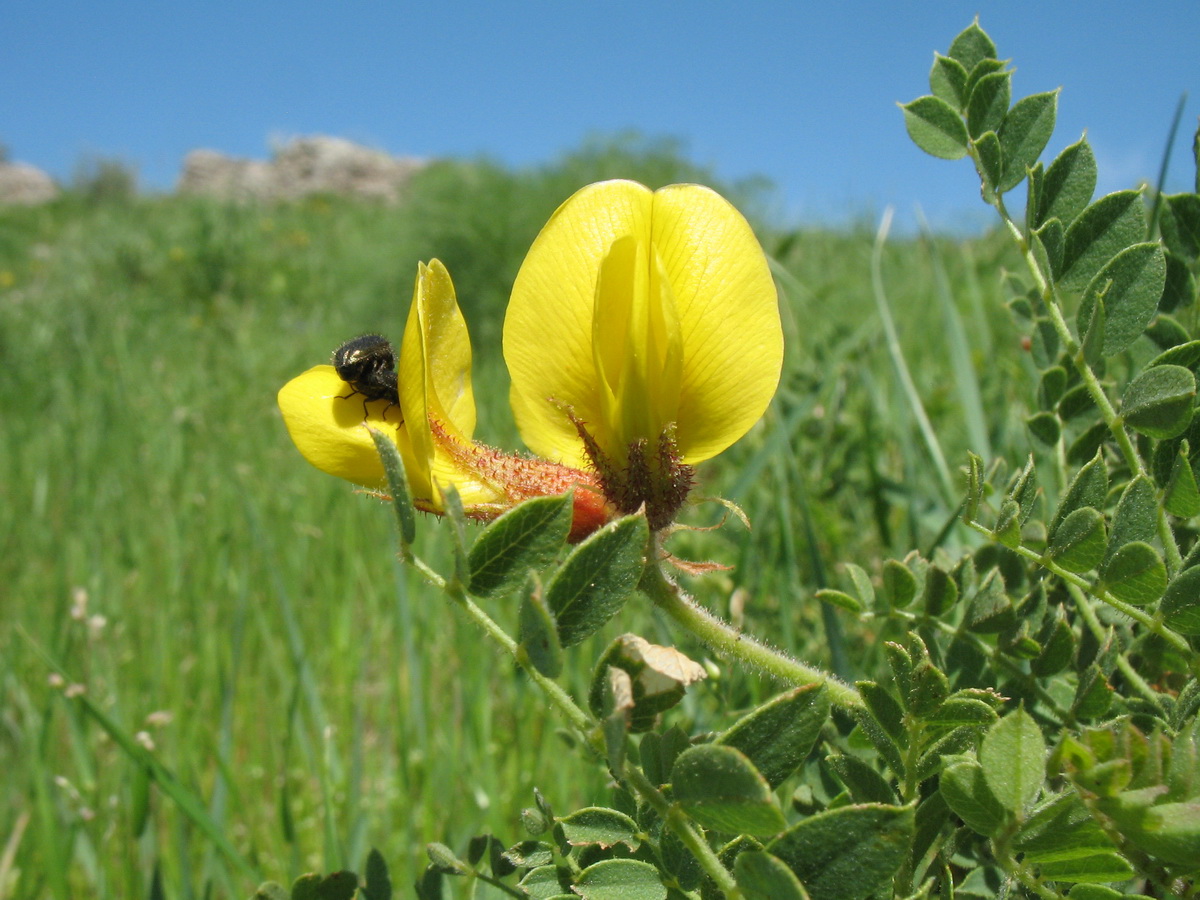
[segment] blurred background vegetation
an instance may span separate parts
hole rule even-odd
[[[402,892],[424,864],[423,843],[438,839],[458,848],[467,835],[489,828],[512,842],[535,785],[560,809],[603,800],[599,767],[563,749],[565,738],[541,697],[457,615],[394,560],[390,511],[306,465],[289,441],[273,400],[278,387],[351,336],[373,330],[400,338],[418,262],[436,256],[448,265],[473,334],[481,439],[518,449],[499,342],[507,294],[525,251],[554,208],[582,184],[616,176],[654,186],[693,180],[713,185],[749,215],[775,265],[789,349],[780,390],[766,418],[746,439],[701,470],[697,496],[723,496],[741,505],[754,525],[676,534],[669,546],[677,555],[735,567],[688,584],[709,607],[811,661],[859,678],[876,672],[878,633],[828,633],[814,590],[843,580],[839,562],[875,569],[882,558],[973,541],[954,521],[958,503],[920,432],[887,350],[871,275],[874,223],[840,232],[779,222],[769,183],[723,184],[669,142],[628,136],[596,141],[545,167],[515,171],[485,160],[436,162],[413,177],[405,203],[387,206],[329,196],[266,206],[136,193],[136,178],[111,163],[93,163],[56,202],[35,208],[0,208],[0,542],[0,897],[148,897],[156,868],[170,897],[247,896],[254,887],[179,810],[64,691],[81,690],[202,800],[221,832],[261,877],[284,881],[305,870],[360,866],[370,846],[382,851]],[[1004,304],[1003,271],[1015,264],[1003,239],[919,236],[890,239],[878,269],[903,351],[955,481],[967,449],[1023,460],[1030,441],[1021,423],[1033,370]],[[696,729],[715,728],[775,689],[753,673],[725,669],[691,693],[679,716]],[[581,696],[597,649],[623,630],[673,644],[671,630],[635,601],[598,638],[576,650],[564,682]],[[444,559],[442,522],[424,520],[422,553]],[[723,508],[699,503],[684,520],[713,525]],[[38,647],[65,667],[66,685],[56,685]],[[516,608],[489,612],[511,624]]]

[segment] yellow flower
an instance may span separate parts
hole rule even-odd
[[[415,505],[425,511],[443,512],[442,488],[453,485],[468,515],[486,520],[529,497],[560,493],[576,486],[576,538],[601,525],[607,514],[588,474],[567,467],[506,455],[473,441],[476,413],[471,378],[470,338],[448,272],[437,259],[419,266],[412,301],[397,360],[390,356],[382,361],[387,370],[396,365],[398,404],[387,398],[372,399],[342,379],[333,365],[317,365],[288,382],[278,393],[278,402],[290,436],[304,457],[320,470],[375,490],[386,487],[386,477],[367,426],[383,432],[399,447]]]
[[[373,489],[384,488],[387,479],[366,425],[386,433],[400,450],[416,504],[436,512],[442,510],[439,485],[454,484],[467,507],[499,502],[502,495],[458,464],[452,451],[456,442],[470,444],[476,417],[471,381],[471,351],[466,324],[458,308],[450,275],[438,260],[419,266],[411,307],[399,354],[399,407],[386,399],[370,400],[341,379],[333,365],[318,365],[288,382],[279,392],[278,401],[291,437],[307,460],[323,471]]]
[[[517,276],[504,325],[504,353],[512,379],[511,402],[524,442],[537,454],[572,466],[593,465],[606,495],[622,511],[634,511],[644,502],[653,527],[661,527],[672,519],[691,485],[691,466],[722,452],[760,419],[777,387],[784,346],[776,292],[763,251],[743,216],[715,192],[699,185],[674,185],[655,191],[631,181],[608,181],[583,188],[560,206],[537,238]]]

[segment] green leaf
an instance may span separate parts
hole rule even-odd
[[[1189,340],[1170,347],[1146,363],[1145,368],[1148,369],[1160,365],[1177,365],[1195,371],[1200,364],[1200,340]]]
[[[1108,490],[1108,475],[1102,456],[1097,453],[1092,460],[1080,469],[1060,501],[1048,530],[1052,534],[1069,514],[1082,507],[1103,508]]]
[[[872,607],[875,603],[875,594],[873,585],[869,576],[861,567],[853,563],[845,563],[845,569],[853,583],[859,599],[865,607]]]
[[[1194,566],[1183,571],[1170,583],[1160,605],[1160,611],[1166,625],[1179,633],[1189,635],[1200,635],[1200,566]]]
[[[735,879],[746,900],[811,900],[793,872],[780,859],[764,851],[747,850],[737,855],[734,866]]]
[[[947,676],[927,659],[915,668],[913,675],[913,687],[906,704],[916,717],[924,720],[939,709],[950,693]]]
[[[1190,517],[1200,513],[1200,489],[1190,462],[1188,440],[1183,440],[1174,456],[1163,499],[1164,508],[1173,515],[1184,517]]]
[[[594,845],[607,849],[623,842],[632,851],[636,851],[641,844],[638,834],[640,830],[636,822],[625,814],[613,809],[598,807],[587,807],[573,812],[559,819],[564,838],[571,846]]]
[[[1113,517],[1111,533],[1105,562],[1121,547],[1133,541],[1150,542],[1156,536],[1158,508],[1153,484],[1147,476],[1139,475],[1130,481],[1123,492]]]
[[[1157,601],[1167,588],[1167,570],[1157,551],[1150,545],[1141,541],[1135,541],[1123,545],[1111,558],[1102,570],[1101,577],[1104,585],[1110,593],[1118,599],[1136,606],[1145,606]]]
[[[1167,314],[1160,301],[1159,312],[1151,321],[1144,332],[1147,337],[1163,351],[1186,343],[1190,340],[1190,332],[1178,320]]]
[[[738,721],[715,741],[717,745],[733,747],[745,755],[774,789],[794,772],[808,755],[829,715],[830,703],[824,684],[811,684],[802,686],[775,697]]]
[[[1041,731],[1031,716],[1021,708],[1001,719],[989,729],[983,740],[979,753],[979,759],[987,785],[998,802],[1012,814],[1019,816],[1040,790],[1045,778],[1045,746]]]
[[[1042,222],[1055,216],[1068,227],[1088,205],[1095,190],[1097,179],[1097,169],[1095,157],[1085,137],[1078,142],[1065,148],[1047,170],[1042,186],[1037,222]]]
[[[573,891],[585,900],[666,900],[668,893],[656,868],[648,863],[631,859],[608,859],[594,864],[583,870],[576,878],[573,885]]]
[[[1119,882],[1127,880],[1136,873],[1130,863],[1114,850],[1108,850],[1082,856],[1050,861],[1042,861],[1036,858],[1026,860],[1036,868],[1043,879],[1055,881],[1083,883],[1096,882]]]
[[[1167,780],[1168,792],[1165,796],[1167,800],[1174,801],[1193,800],[1200,797],[1200,719],[1193,718],[1190,727],[1182,727],[1171,745],[1170,760]]]
[[[1104,830],[1073,791],[1060,795],[1039,806],[1020,827],[1013,841],[1013,846],[1030,859],[1049,861],[1082,857],[1116,849]]]
[[[893,677],[896,689],[902,699],[908,695],[913,690],[913,671],[914,665],[912,656],[903,645],[890,641],[886,641],[883,646]],[[895,724],[895,733],[898,737],[902,732],[902,723],[898,721]],[[922,662],[927,657],[921,656]]]
[[[1053,324],[1047,317],[1039,316],[1034,319],[1031,337],[1031,353],[1036,365],[1043,368],[1053,364],[1056,360],[1060,345],[1058,336]]]
[[[564,895],[564,889],[561,884],[558,868],[553,865],[543,865],[530,870],[523,876],[518,885],[531,900],[556,900],[560,897],[564,896],[571,897],[570,893]]]
[[[549,678],[556,678],[561,674],[563,666],[563,653],[555,619],[546,602],[536,575],[531,575],[527,589],[523,596],[519,614],[519,650],[537,671]]]
[[[973,632],[993,634],[1002,632],[1014,626],[1016,620],[1015,611],[1005,589],[1004,583],[998,569],[993,568],[985,576],[968,607],[964,622],[965,626]]]
[[[956,695],[951,696],[935,710],[925,717],[925,721],[932,724],[953,726],[962,725],[979,725],[990,726],[998,719],[997,713],[989,704],[977,698]]]
[[[1143,333],[1153,317],[1163,293],[1166,268],[1162,248],[1158,243],[1140,243],[1127,247],[1106,263],[1089,283],[1081,301],[1081,306],[1102,300],[1107,314],[1104,332],[1103,350],[1104,356],[1112,356],[1124,350]]]
[[[961,110],[965,104],[966,97],[965,90],[968,72],[958,60],[935,53],[935,60],[929,76],[930,88],[933,95],[946,102],[956,109]]]
[[[1145,214],[1140,191],[1126,190],[1109,194],[1090,204],[1066,230],[1061,280],[1061,286],[1068,290],[1080,290],[1087,286],[1106,264],[1121,251],[1142,240],[1145,234]]]
[[[1011,190],[1025,178],[1027,168],[1035,163],[1049,141],[1055,125],[1058,91],[1030,95],[1019,100],[1005,116],[998,132],[1000,143],[1003,149],[1004,168],[998,189],[1000,193]]]
[[[1161,312],[1170,312],[1178,307],[1193,305],[1197,296],[1197,286],[1195,278],[1185,262],[1177,255],[1170,251],[1166,252],[1166,278],[1163,295],[1159,308]]]
[[[1160,223],[1164,242],[1171,251],[1187,260],[1195,260],[1200,254],[1200,195],[1184,193],[1183,194],[1165,195],[1163,213]]]
[[[1043,163],[1037,161],[1029,168],[1028,175],[1025,216],[1025,224],[1026,232],[1032,232],[1037,228],[1041,221],[1039,216],[1041,200],[1044,186],[1045,170]]]
[[[967,490],[964,502],[963,520],[969,523],[975,521],[984,493],[983,459],[973,452],[968,451],[967,476]]]
[[[418,900],[443,900],[443,875],[434,865],[428,865],[420,874],[414,885],[415,890]],[[536,898],[538,895],[530,893],[530,897]]]
[[[1003,121],[1008,110],[1011,96],[1011,71],[995,71],[983,76],[974,86],[968,99],[966,115],[968,132],[971,137],[978,138],[986,132],[997,130]]]
[[[563,647],[573,646],[592,634],[617,613],[638,584],[645,562],[645,554],[649,533],[645,517],[634,514],[608,524],[577,546],[551,579],[546,589],[546,600],[557,621],[560,640]]]
[[[275,882],[268,881],[260,884],[251,900],[290,900],[290,892],[281,885]]]
[[[1095,370],[1102,365],[1104,356],[1103,351],[1107,321],[1107,313],[1103,297],[1089,294],[1081,302],[1077,315],[1079,332],[1081,336],[1081,349],[1085,362]]]
[[[677,758],[671,773],[673,796],[685,813],[704,827],[727,833],[766,836],[777,834],[786,827],[786,822],[777,804],[769,784],[742,752],[730,746],[709,744],[689,748]]]
[[[1113,820],[1121,834],[1138,848],[1167,863],[1184,867],[1189,871],[1195,871],[1200,865],[1200,801],[1153,804],[1162,788],[1151,788],[1146,790],[1125,791],[1114,797],[1100,797],[1095,801],[1098,808]]]
[[[1039,379],[1038,394],[1038,402],[1041,407],[1048,410],[1053,409],[1062,397],[1066,389],[1067,381],[1067,374],[1064,368],[1056,365],[1043,371]]]
[[[844,592],[834,589],[823,588],[815,592],[814,597],[819,601],[845,609],[850,612],[857,614],[862,612],[864,608],[858,599]]]
[[[902,776],[905,771],[905,765],[897,742],[876,716],[860,710],[855,715],[859,732],[876,750],[887,765],[897,776]],[[857,685],[868,707],[875,711],[874,703],[883,695],[887,696],[895,711],[903,715],[898,703],[881,687],[871,682],[859,681]],[[872,694],[871,698],[866,697],[868,692]],[[864,688],[872,689],[864,692]]]
[[[324,876],[312,873],[300,877],[292,884],[291,895],[292,900],[352,900],[358,888],[358,878],[353,872],[341,871]]]
[[[1075,510],[1057,525],[1049,535],[1048,556],[1069,572],[1080,573],[1088,571],[1099,565],[1104,556],[1106,544],[1105,524],[1103,516],[1097,509],[1084,507]]]
[[[1095,884],[1077,883],[1067,894],[1068,900],[1130,900],[1131,896],[1103,885]]]
[[[980,28],[977,18],[973,23],[957,35],[952,42],[948,52],[949,56],[961,64],[968,73],[979,63],[985,59],[996,59],[996,48],[990,37]]]
[[[766,849],[784,861],[801,880],[813,900],[863,900],[888,884],[907,854],[915,829],[915,813],[913,807],[864,804],[836,808],[804,819],[770,844]]]
[[[945,101],[937,97],[926,95],[901,106],[904,115],[907,132],[916,145],[925,152],[938,158],[953,160],[962,158],[967,154],[968,138],[967,129],[959,113]]]
[[[1033,511],[1037,500],[1040,495],[1034,458],[1031,453],[1024,467],[1013,477],[1008,490],[1008,498],[1020,505],[1020,522],[1025,523]]]
[[[1065,225],[1056,217],[1049,217],[1032,234],[1036,238],[1035,253],[1038,257],[1039,267],[1049,280],[1057,279],[1062,272],[1063,255],[1065,251]],[[1042,253],[1036,252],[1040,246]]]
[[[1086,412],[1092,411],[1095,407],[1094,401],[1086,385],[1080,384],[1071,388],[1064,393],[1058,405],[1058,414],[1064,421],[1068,421]]]
[[[836,775],[849,790],[854,801],[860,803],[895,803],[897,799],[895,792],[887,780],[875,769],[867,763],[855,756],[843,754],[835,754],[826,758],[826,762]]]
[[[458,858],[456,854],[445,844],[438,842],[432,842],[426,845],[426,853],[432,865],[447,874],[464,874],[469,867],[465,862]]]
[[[903,722],[904,710],[892,693],[877,683],[869,681],[859,681],[857,686],[867,707],[874,719],[890,737],[898,741],[905,739],[905,728]]]
[[[566,542],[573,515],[573,493],[537,498],[522,504],[500,516],[478,535],[468,555],[469,581],[468,588],[471,593],[483,597],[498,597],[513,592],[525,584],[529,571],[539,571],[549,565]]]
[[[1111,440],[1112,434],[1106,422],[1097,420],[1083,432],[1067,447],[1067,462],[1072,465],[1082,465],[1096,456],[1106,442]]]
[[[1047,624],[1045,632],[1038,637],[1043,649],[1039,655],[1030,662],[1030,670],[1036,676],[1045,678],[1060,672],[1068,666],[1074,654],[1076,644],[1074,634],[1060,606],[1052,621]]]
[[[939,789],[949,808],[972,829],[982,835],[989,836],[997,834],[1006,821],[1005,810],[989,789],[980,764],[972,758],[948,765],[939,776]]]
[[[1042,411],[1025,418],[1025,424],[1031,434],[1043,444],[1049,447],[1056,446],[1061,435],[1061,423],[1057,416],[1048,412]]]
[[[893,608],[901,609],[907,607],[916,596],[917,582],[916,578],[909,568],[899,561],[893,560],[887,560],[883,565],[882,578],[885,595]]]
[[[396,517],[401,546],[406,549],[415,539],[416,533],[416,515],[408,490],[407,481],[399,451],[394,442],[382,432],[372,428],[368,429],[384,468],[389,493],[392,499],[393,510]]]
[[[1001,506],[993,532],[993,538],[1009,548],[1016,548],[1020,543],[1021,538],[1020,525],[1020,506],[1015,500],[1005,500]]]
[[[705,877],[700,862],[675,831],[664,829],[659,842],[659,852],[661,860],[661,870],[675,880],[674,888],[681,892],[696,891],[701,885]],[[684,900],[679,894],[668,894],[674,900]]]
[[[1195,377],[1189,369],[1174,365],[1160,365],[1145,370],[1128,386],[1123,397],[1121,413],[1125,423],[1138,432],[1159,440],[1177,437],[1185,431],[1192,420],[1197,387]]]
[[[946,571],[935,565],[931,565],[928,570],[924,587],[922,604],[927,615],[934,617],[939,617],[954,606],[957,602],[959,593],[957,583]]]
[[[1111,707],[1114,691],[1096,662],[1092,662],[1080,673],[1071,710],[1078,719],[1094,719],[1105,715]]]
[[[319,873],[307,873],[296,878],[292,885],[290,893],[291,900],[318,900],[317,888],[321,881],[322,877]]]
[[[994,131],[989,130],[980,135],[975,141],[977,171],[980,176],[985,198],[997,193],[1004,165],[1003,151],[999,139]]]
[[[525,840],[505,850],[503,855],[509,864],[517,868],[523,868],[530,869],[551,864],[553,860],[553,848],[545,842],[534,840]]]
[[[365,882],[363,890],[366,900],[392,900],[392,885],[388,868],[381,853],[373,847],[367,857],[365,869]]]

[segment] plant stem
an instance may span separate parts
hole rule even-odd
[[[998,195],[992,199],[992,204],[1008,229],[1021,253],[1041,295],[1050,320],[1072,363],[1100,412],[1133,476],[1148,474],[1121,416],[1116,411],[1095,374],[1085,359],[1082,349],[1072,333],[1062,313],[1057,291],[1048,274],[1043,272],[1028,240],[1008,213],[1002,198]],[[1182,559],[1165,509],[1158,503],[1156,528],[1166,556],[1168,575],[1174,575],[1182,565]]]
[[[1185,638],[1167,627],[1160,621],[1142,610],[1115,597],[1106,590],[1101,589],[1079,576],[1061,567],[1048,556],[1021,545],[1011,548],[1022,557],[1036,562],[1041,566],[1056,575],[1069,585],[1073,586],[1093,596],[1137,622],[1181,652],[1191,654],[1190,646]],[[969,522],[970,527],[996,540],[995,534],[988,528],[976,522]]]
[[[629,783],[658,813],[688,848],[717,885],[727,900],[739,900],[743,896],[732,876],[720,861],[712,848],[678,806],[672,803],[655,787],[638,767],[626,764],[623,775]]]
[[[498,644],[519,664],[570,724],[582,734],[589,747],[603,757],[604,753],[603,741],[595,738],[596,724],[555,681],[547,677],[530,664],[520,650],[519,644],[493,619],[469,598],[457,580],[445,584],[445,591],[490,638]]]
[[[934,617],[918,615],[904,610],[890,610],[890,614],[915,625],[927,625],[955,638],[969,643],[981,654],[1019,680],[1062,722],[1068,719],[1069,715],[1032,675],[981,637],[957,625]]]
[[[520,645],[494,620],[471,599],[456,580],[447,581],[434,574],[445,591],[485,633],[509,654],[543,692],[551,703],[578,732],[586,746],[601,759],[607,757],[605,743],[599,724],[572,699],[557,682],[541,673],[521,650]],[[655,787],[638,767],[626,763],[619,775],[656,810],[694,855],[706,873],[730,900],[740,900],[742,895],[732,876],[720,861],[701,833],[687,816]]]
[[[727,623],[700,607],[676,584],[668,579],[656,561],[646,567],[640,587],[657,607],[710,647],[763,671],[780,680],[795,685],[824,683],[832,702],[845,709],[865,709],[859,693],[829,673],[797,661],[786,654],[737,631]]]
[[[1067,584],[1068,590],[1082,618],[1099,645],[1103,645],[1108,632],[1099,621],[1084,591],[1075,585]],[[1160,697],[1135,670],[1123,652],[1118,652],[1115,658],[1116,664],[1132,687],[1157,709],[1163,713]]]

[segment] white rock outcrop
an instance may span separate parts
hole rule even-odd
[[[233,157],[211,150],[194,150],[187,155],[178,184],[179,192],[242,200],[292,199],[312,194],[329,193],[395,202],[399,199],[408,180],[424,163],[418,159],[397,157],[337,137],[313,136],[294,139],[278,146],[269,162]]]
[[[28,164],[13,162],[0,162],[0,204],[19,205],[35,205],[55,199],[59,193],[59,188],[52,178],[42,170]]]

